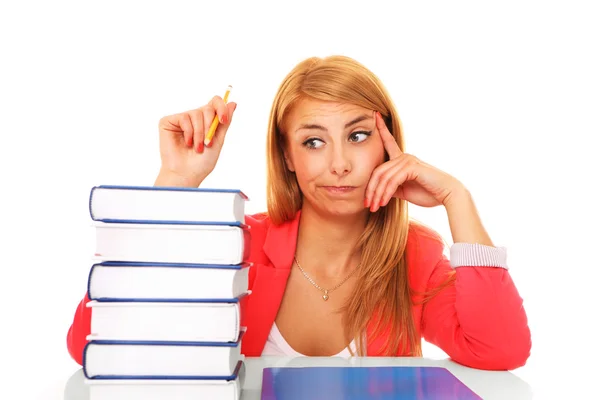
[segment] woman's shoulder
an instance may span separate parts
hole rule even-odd
[[[435,230],[418,221],[411,220],[409,224],[408,238],[405,252],[406,260],[408,265],[410,285],[416,291],[425,290],[436,268],[445,257],[444,250],[447,248],[443,237]]]
[[[245,215],[245,223],[251,230],[262,229],[268,229],[271,223],[270,219],[267,212],[258,212],[260,213],[248,214]]]
[[[410,219],[409,224],[409,235],[407,239],[415,241],[424,241],[430,244],[438,244],[444,246],[445,242],[442,236],[434,229],[428,226],[422,222],[415,219]]]
[[[245,223],[248,228],[250,232],[254,242],[259,241],[263,243],[272,225],[272,221],[267,212],[260,212],[258,213],[250,213],[245,215]]]
[[[267,213],[257,213],[253,214],[245,214],[245,224],[249,233],[249,249],[250,251],[248,260],[253,263],[262,263],[267,262],[263,247],[267,236],[268,229],[270,225],[270,220]]]
[[[410,259],[410,262],[415,263],[433,265],[437,264],[443,256],[447,244],[441,235],[432,228],[419,221],[410,219],[406,249],[407,255]]]
[[[297,236],[298,220],[298,214],[295,218],[276,225],[267,212],[261,212],[259,213],[245,215],[245,223],[250,234],[250,261],[257,263],[268,262],[267,258],[278,257],[282,254],[293,254],[293,250],[290,246],[295,246],[295,237]]]
[[[251,214],[245,214],[245,224],[251,228],[249,229],[262,230],[269,230],[270,228],[274,228],[278,234],[288,234],[297,229],[300,215],[300,211],[297,211],[293,217],[278,223],[274,222],[267,212],[262,212]]]

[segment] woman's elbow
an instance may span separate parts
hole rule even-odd
[[[511,335],[495,345],[491,346],[485,356],[480,356],[470,362],[466,363],[468,366],[479,369],[492,370],[513,370],[521,367],[525,365],[530,356],[532,344],[529,328],[523,330],[519,334]]]
[[[72,325],[68,331],[66,339],[67,345],[67,349],[69,354],[74,361],[81,366],[83,365],[83,347],[85,346],[85,342],[83,343],[74,336],[73,327]]]
[[[524,366],[529,358],[530,357],[532,344],[530,331],[527,327],[520,335],[516,336],[507,342],[505,351],[506,355],[504,362],[505,364],[503,369],[512,370]]]

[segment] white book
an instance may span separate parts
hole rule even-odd
[[[240,334],[240,303],[165,302],[107,302],[89,301],[86,306],[92,308],[90,339],[95,340],[136,340],[159,341],[182,341],[235,342]]]
[[[84,376],[89,379],[205,379],[209,377],[216,379],[226,379],[234,374],[237,364],[243,357],[241,353],[241,337],[236,343],[214,342],[193,342],[92,340],[94,337],[88,336],[89,341],[84,348],[83,363]]]
[[[114,301],[151,300],[192,301],[204,299],[234,299],[248,291],[249,269],[251,264],[247,263],[235,265],[220,265],[165,263],[117,262],[105,261],[92,265],[88,279],[88,296],[91,300]]]
[[[183,380],[161,379],[138,380],[134,379],[85,379],[84,382],[89,389],[89,400],[192,400],[207,399],[230,400],[240,400],[243,386],[245,382],[245,366],[242,361],[239,370],[231,380],[211,379],[187,379]]]
[[[241,190],[231,189],[192,188],[172,187],[136,186],[101,185],[92,188],[90,192],[89,205],[90,216],[94,221],[117,222],[153,221],[170,222],[195,222],[208,223],[223,222],[243,224],[245,219],[245,202],[249,199]]]
[[[107,261],[127,261],[150,262],[213,264],[239,264],[246,260],[249,254],[250,244],[249,230],[237,226],[215,225],[159,224],[115,223],[95,222],[95,257],[100,260]]]

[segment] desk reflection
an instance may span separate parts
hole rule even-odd
[[[410,357],[387,358],[383,357],[357,357],[348,359],[333,357],[254,357],[245,359],[246,369],[246,376],[244,381],[241,400],[260,400],[263,375],[263,369],[269,367],[355,367],[392,366],[440,367],[448,370],[471,390],[485,400],[507,399],[516,400],[533,400],[533,394],[530,386],[524,381],[510,372],[504,371],[487,371],[468,368],[448,360],[436,360],[424,358]],[[83,371],[79,369],[68,380],[65,387],[64,400],[89,400],[89,390],[84,381]],[[415,398],[427,398],[427,394],[435,392],[436,388],[432,386],[434,381],[425,379],[421,376],[414,376],[422,382],[420,391]],[[327,399],[332,400],[343,399],[344,388],[340,388],[340,396],[334,398],[330,392]],[[445,397],[451,399],[465,397]]]

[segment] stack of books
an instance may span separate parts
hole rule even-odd
[[[83,368],[91,400],[182,399],[240,399],[246,366],[240,350],[244,332],[240,303],[248,297],[249,248],[250,233],[244,223],[246,195],[238,190],[104,185],[92,187],[89,200],[90,213],[95,229],[95,263],[90,270],[88,284],[88,307],[92,308],[91,331],[83,356]]]

